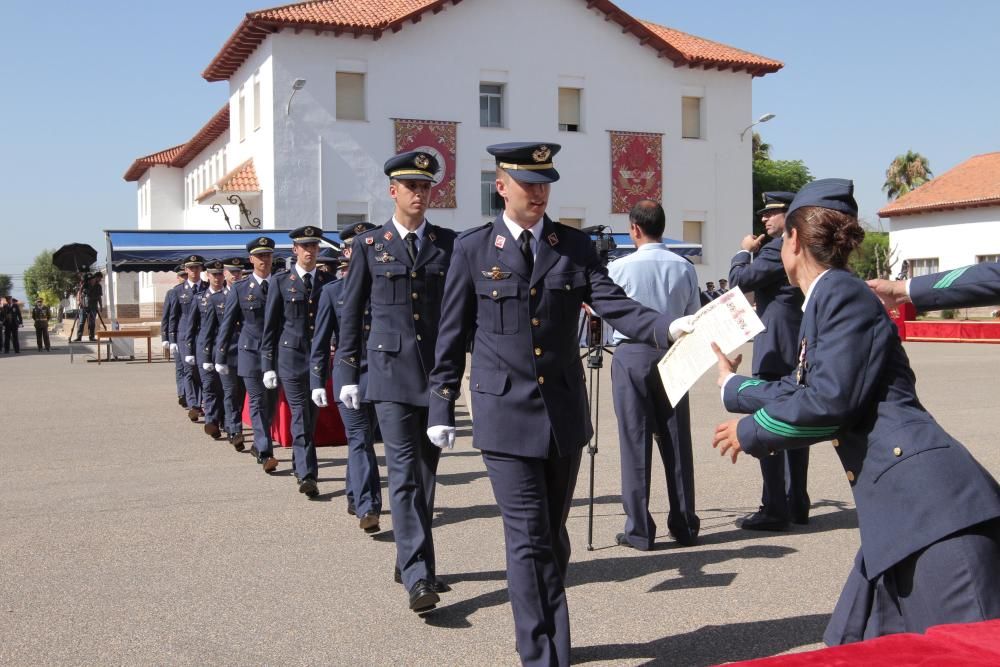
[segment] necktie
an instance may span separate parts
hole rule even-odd
[[[417,250],[416,246],[417,236],[414,232],[410,232],[405,236],[405,240],[408,254],[412,265],[416,260]]]
[[[262,281],[261,286],[264,296],[266,297],[268,293],[269,284],[269,280],[266,280]]]
[[[529,270],[530,272],[533,268],[533,260],[534,260],[530,242],[531,238],[531,232],[527,230],[523,230],[519,238],[520,240],[520,248],[521,252],[524,257]]]
[[[313,278],[311,273],[307,273],[303,276],[303,280],[305,285],[307,299],[311,294],[312,286],[313,282]]]

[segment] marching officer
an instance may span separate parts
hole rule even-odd
[[[224,417],[222,385],[214,369],[213,354],[218,326],[213,297],[222,292],[225,283],[224,266],[222,260],[213,260],[204,265],[209,278],[209,287],[198,295],[197,303],[188,320],[188,327],[181,336],[187,347],[193,350],[192,354],[185,356],[185,363],[193,366],[200,377],[202,389],[202,407],[204,414],[204,432],[215,440],[221,436],[221,426]]]
[[[274,246],[274,241],[270,237],[262,236],[247,243],[246,247],[253,270],[249,277],[233,284],[227,296],[216,340],[215,361],[217,371],[221,374],[230,373],[233,366],[231,352],[233,344],[238,348],[235,371],[243,382],[249,397],[249,407],[254,439],[252,451],[258,464],[262,465],[265,473],[272,473],[278,468],[278,461],[273,455],[273,447],[270,432],[277,401],[277,390],[264,387],[261,360],[261,342],[263,338],[264,312],[270,285]]]
[[[362,400],[358,409],[349,409],[340,401],[335,399],[348,439],[348,462],[345,474],[349,511],[359,517],[359,527],[367,533],[378,532],[382,501],[380,476],[374,446],[376,422],[374,407],[370,401]],[[320,296],[310,362],[311,370],[310,381],[313,401],[320,409],[328,405],[326,385],[329,377],[331,344],[338,345],[343,299],[344,279],[339,279],[325,286]],[[359,395],[363,396],[367,386],[367,334],[371,327],[370,306],[366,306],[363,325],[359,384]],[[347,269],[354,237],[378,227],[370,223],[359,223],[339,234],[344,247],[342,253],[343,269]],[[333,384],[333,397],[339,397],[341,387]]]
[[[242,278],[246,262],[242,257],[233,257],[223,260],[226,281],[222,291],[211,296],[211,300],[215,308],[214,321],[211,328],[215,331],[214,347],[209,363],[214,359],[213,367],[222,386],[224,421],[227,438],[237,452],[243,452],[244,446],[242,411],[246,392],[244,384],[237,372],[238,360],[238,336],[229,335],[224,338],[220,336],[221,324],[225,314],[226,301],[235,284]],[[224,351],[225,359],[220,362],[219,351]]]
[[[182,263],[175,268],[177,283],[174,288],[168,289],[165,296],[162,311],[160,327],[162,346],[165,352],[170,352],[172,343],[177,343],[171,340],[170,323],[174,310],[178,305],[176,288],[187,280],[187,272]],[[178,403],[182,408],[187,408],[185,392],[184,366],[183,359],[175,353],[174,357],[175,367],[175,375]]]
[[[741,242],[741,250],[731,259],[730,282],[745,292],[754,291],[757,313],[766,329],[753,340],[752,376],[772,382],[790,373],[798,362],[798,333],[802,318],[802,291],[790,284],[781,260],[786,211],[796,194],[789,192],[764,192],[764,207],[758,211],[766,230],[766,236],[747,235]],[[782,531],[789,529],[789,523],[807,524],[810,506],[807,485],[809,448],[798,448],[785,450],[760,460],[763,485],[761,505],[758,511],[744,518],[739,527],[747,530]]]
[[[49,307],[45,305],[41,297],[36,298],[36,305],[32,308],[31,315],[36,333],[36,341],[38,350],[50,351],[51,349],[48,329],[50,316],[51,316]]]
[[[400,579],[409,594],[409,608],[419,614],[434,608],[446,586],[437,581],[432,526],[436,473],[440,451],[427,439],[428,376],[433,366],[445,278],[450,262],[455,232],[429,223],[425,216],[438,163],[432,155],[416,150],[391,157],[383,166],[396,207],[392,219],[380,227],[354,237],[350,265],[345,282],[339,344],[336,354],[334,372],[342,403],[349,409],[360,409],[363,398],[373,402],[385,447],[392,517]],[[371,322],[367,345],[368,383],[363,395],[360,387],[365,311],[370,303]]]
[[[871,280],[867,283],[889,308],[895,308],[901,303],[912,302],[918,311],[924,311],[951,308],[967,308],[1000,304],[1000,263],[984,262],[980,264],[962,267],[949,271],[917,277],[907,280]]]
[[[187,274],[186,281],[172,288],[176,293],[177,306],[173,309],[170,321],[169,332],[171,343],[171,353],[183,361],[183,369],[186,401],[189,419],[193,422],[197,422],[202,412],[201,387],[200,375],[191,363],[185,362],[188,357],[194,358],[195,351],[182,337],[182,333],[187,331],[192,313],[196,310],[196,303],[202,292],[207,289],[207,283],[199,279],[204,267],[204,258],[199,255],[190,255],[183,264]]]
[[[586,302],[618,331],[661,349],[667,348],[670,319],[629,299],[609,278],[587,234],[551,221],[545,214],[552,182],[560,178],[551,159],[560,148],[557,144],[509,143],[486,148],[497,160],[497,192],[505,201],[505,211],[493,222],[458,237],[445,290],[434,371],[430,378],[430,440],[440,447],[454,445],[454,407],[464,370],[469,339],[474,338],[470,382],[473,414],[473,445],[480,448],[504,523],[508,581],[518,652],[525,665],[568,665],[570,657],[569,617],[564,584],[571,549],[566,524],[583,447],[593,434],[579,349],[577,324],[581,305]]]
[[[304,226],[289,232],[297,262],[290,271],[273,276],[265,307],[261,353],[264,387],[275,390],[280,379],[291,413],[291,433],[293,440],[293,471],[298,482],[298,490],[310,499],[318,496],[318,465],[314,441],[316,410],[311,400],[309,388],[309,358],[314,329],[317,304],[322,287],[333,279],[333,275],[318,271],[316,266],[322,230],[313,226]]]

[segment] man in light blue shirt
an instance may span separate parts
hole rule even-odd
[[[657,364],[664,351],[634,340],[615,330],[613,341],[617,344],[612,363],[612,385],[614,405],[618,421],[621,454],[622,500],[626,516],[625,530],[615,537],[619,545],[644,550],[652,548],[657,528],[648,509],[651,477],[652,443],[655,438],[665,468],[669,503],[668,530],[678,543],[688,546],[696,543],[700,522],[695,512],[694,483],[689,407],[687,396],[675,407],[671,407],[658,373]],[[636,252],[611,263],[608,268],[611,279],[623,288],[627,295],[642,304],[670,316],[671,320],[693,314],[700,308],[700,293],[695,267],[661,243],[665,225],[665,213],[660,203],[642,199],[630,212],[630,235],[636,246]]]

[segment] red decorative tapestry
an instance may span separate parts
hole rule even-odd
[[[396,153],[418,150],[427,152],[435,156],[440,166],[435,179],[435,185],[432,190],[430,208],[456,208],[456,163],[457,123],[446,121],[436,121],[401,119],[395,119],[395,145]]]
[[[611,213],[628,213],[636,202],[642,199],[650,199],[660,202],[662,198],[662,135],[657,133],[642,133],[618,131],[610,131],[611,151],[611,176],[612,192]]]

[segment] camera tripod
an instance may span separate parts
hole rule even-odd
[[[587,452],[590,456],[587,542],[587,551],[593,551],[594,492],[596,455],[598,451],[599,428],[600,372],[604,364],[604,351],[613,356],[611,349],[603,344],[603,319],[591,313],[588,308],[581,323],[579,339],[586,331],[588,348],[586,355],[588,373],[588,407],[593,420],[593,436],[587,447]]]

